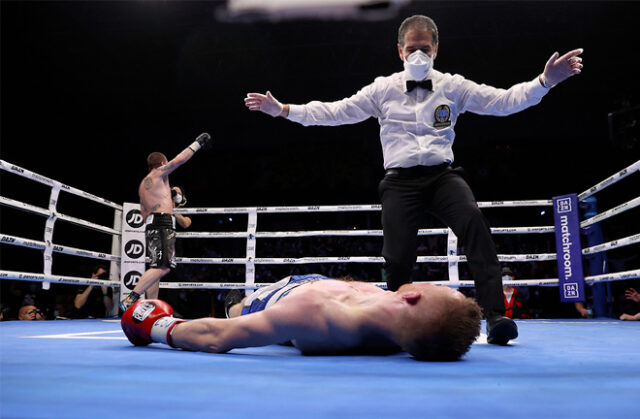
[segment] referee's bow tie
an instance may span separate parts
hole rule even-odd
[[[428,79],[426,80],[419,81],[411,80],[407,80],[406,83],[406,88],[407,92],[411,92],[413,90],[417,87],[419,87],[427,90],[432,91],[432,80]]]

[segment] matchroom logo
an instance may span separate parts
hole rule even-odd
[[[580,230],[577,195],[571,194],[553,198],[557,266],[559,282],[560,297],[562,302],[571,302],[584,301],[584,280],[582,264],[582,253],[580,239]]]

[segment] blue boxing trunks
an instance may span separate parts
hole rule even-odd
[[[332,280],[332,278],[328,278],[324,276],[316,274],[289,276],[273,284],[259,289],[248,297],[244,302],[241,315],[244,315],[261,311],[271,306],[287,295],[294,289],[305,284],[322,280]]]

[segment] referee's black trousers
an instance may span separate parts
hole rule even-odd
[[[437,217],[453,230],[464,250],[469,268],[475,283],[477,300],[487,316],[490,312],[504,314],[505,310],[502,289],[501,270],[487,221],[478,207],[474,196],[470,188],[458,171],[447,165],[438,166],[419,166],[407,169],[394,169],[388,172],[379,185],[379,192],[382,205],[382,220],[384,239],[382,254],[385,259],[385,270],[388,289],[394,291],[404,284],[411,282],[410,275],[416,261],[417,235],[426,210]]]

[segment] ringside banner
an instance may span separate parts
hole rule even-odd
[[[576,193],[553,198],[553,203],[558,273],[560,297],[562,302],[585,302],[584,289],[584,277],[582,265],[582,256],[578,201]]]
[[[145,270],[145,258],[146,254],[145,235],[145,224],[138,203],[124,203],[123,206],[121,261],[121,284],[120,301],[124,300],[132,291]]]

